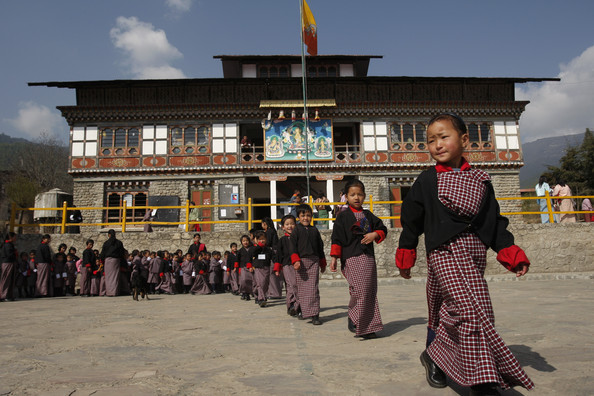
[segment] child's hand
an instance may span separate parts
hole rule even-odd
[[[295,270],[299,270],[301,265],[301,262],[299,261],[295,262],[293,265]]]
[[[400,275],[402,277],[405,279],[409,279],[411,278],[410,269],[399,269]]]
[[[368,244],[373,242],[380,236],[375,232],[370,232],[372,233],[365,234],[362,240],[361,241],[362,244]]]
[[[333,256],[330,265],[330,271],[333,272],[337,272],[337,258]]]
[[[278,271],[276,271],[274,272],[277,277],[280,276],[280,272]]]
[[[525,264],[519,264],[516,271],[516,277],[520,277],[524,275],[528,272],[529,269],[529,265]]]
[[[254,268],[253,267],[248,269],[250,270],[249,271],[253,273],[254,272]]]

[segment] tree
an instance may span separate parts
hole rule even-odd
[[[39,187],[41,192],[55,188],[59,188],[64,191],[72,193],[73,187],[72,177],[68,173],[68,161],[69,157],[68,148],[62,144],[55,137],[42,133],[40,137],[34,142],[29,144],[16,146],[16,158],[12,165],[14,171],[27,177],[36,183]]]
[[[562,179],[571,187],[573,195],[590,195],[594,194],[594,134],[587,128],[581,145],[567,147],[565,155],[561,158],[559,167],[549,166],[547,171],[544,175],[550,183],[554,183]]]
[[[33,207],[35,202],[35,197],[40,191],[40,187],[36,182],[21,174],[20,174],[12,178],[12,179],[6,186],[6,194],[10,201],[22,208]],[[20,210],[18,215],[17,224],[21,224],[24,216],[24,211]]]

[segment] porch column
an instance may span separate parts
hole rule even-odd
[[[277,191],[276,180],[270,180],[270,203],[272,204],[276,204],[277,202]],[[277,218],[277,206],[271,204],[270,208],[271,212],[270,216],[273,220]]]
[[[333,202],[334,201],[334,197],[333,180],[329,179],[330,180],[326,180],[326,197],[327,197],[329,201]],[[329,221],[329,229],[333,229],[333,221]],[[329,216],[332,217],[334,216]]]

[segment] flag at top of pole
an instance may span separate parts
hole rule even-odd
[[[307,51],[310,55],[315,56],[317,55],[317,26],[313,15],[308,5],[305,0],[302,0],[302,35],[304,44],[307,45]]]

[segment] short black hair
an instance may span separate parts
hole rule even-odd
[[[309,213],[313,215],[313,212],[311,207],[307,204],[301,204],[296,207],[296,212],[298,216],[302,213]]]
[[[260,230],[261,231],[257,231],[254,236],[254,239],[260,239],[262,237],[266,238],[266,234],[265,232]]]
[[[285,222],[289,219],[293,219],[293,220],[296,224],[296,219],[294,215],[290,214],[286,214],[288,215],[283,216],[280,222],[281,226],[284,226]]]
[[[458,115],[454,113],[447,112],[445,113],[441,113],[433,117],[429,122],[427,126],[427,129],[434,123],[438,121],[445,120],[449,120],[457,131],[458,131],[459,135],[463,135],[468,133],[467,127],[463,119]]]
[[[344,190],[347,194],[351,187],[356,187],[354,186],[360,187],[364,194],[365,192],[365,187],[363,183],[358,179],[354,179],[347,181],[347,183],[345,185]]]

